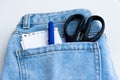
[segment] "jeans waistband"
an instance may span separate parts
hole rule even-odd
[[[49,22],[49,21],[58,22],[65,22],[67,18],[74,14],[81,14],[86,18],[88,18],[91,14],[89,10],[85,9],[77,9],[73,10],[70,10],[58,12],[48,13],[33,14],[26,14],[26,15],[22,17],[21,21],[18,23],[21,24],[23,28],[30,28],[30,25],[39,24],[37,25],[41,24],[45,24]]]

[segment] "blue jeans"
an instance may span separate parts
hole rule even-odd
[[[108,48],[106,38],[104,34],[95,42],[65,42],[64,32],[63,31],[63,27],[64,23],[68,17],[74,14],[82,14],[86,19],[91,16],[91,12],[85,9],[77,9],[75,10],[71,10],[67,11],[50,13],[38,14],[28,14],[22,17],[22,18],[17,27],[11,36],[10,40],[9,41],[7,50],[5,58],[5,61],[1,77],[1,80],[117,80],[117,78],[113,67]],[[55,44],[42,47],[24,50],[22,48],[20,43],[21,39],[21,34],[26,33],[34,32],[47,29],[47,26],[49,21],[53,21],[54,22],[54,26],[58,28],[59,32],[60,35],[63,42],[62,44]],[[89,36],[93,36],[98,31],[99,27],[98,23],[94,22],[92,24],[91,34],[90,32]],[[70,25],[69,33],[73,33],[74,31],[75,22],[74,22]]]

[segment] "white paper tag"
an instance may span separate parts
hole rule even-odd
[[[22,48],[25,49],[34,48],[46,46],[48,45],[48,30],[42,30],[44,31],[40,31],[27,34],[22,34],[21,43]],[[61,44],[62,42],[62,41],[59,34],[58,29],[59,28],[54,28],[54,32],[55,44]]]

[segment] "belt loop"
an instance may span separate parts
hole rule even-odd
[[[24,16],[23,21],[23,28],[25,29],[29,29],[30,27],[30,15],[28,14]]]

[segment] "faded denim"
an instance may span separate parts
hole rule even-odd
[[[71,10],[59,12],[50,13],[38,14],[28,14],[22,17],[22,18],[17,27],[11,36],[11,37],[8,44],[7,52],[6,53],[4,65],[1,77],[1,80],[117,80],[117,79],[112,63],[108,47],[106,38],[104,34],[100,37],[100,39],[95,42],[65,42],[64,34],[63,31],[63,27],[64,23],[68,17],[74,14],[82,14],[86,19],[91,15],[90,11],[89,11],[85,9],[77,9],[75,10]],[[58,27],[59,32],[63,42],[62,44],[55,44],[31,49],[23,50],[20,43],[21,39],[21,35],[24,33],[28,33],[47,29],[47,26],[49,21],[53,21],[55,27]],[[98,32],[100,28],[98,24],[94,21],[92,24],[91,34],[90,32],[89,36],[92,36]],[[69,33],[73,33],[75,28],[76,22],[72,22],[69,26],[70,26],[69,31]]]

